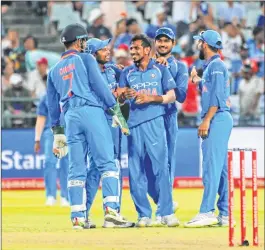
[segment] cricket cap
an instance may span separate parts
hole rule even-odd
[[[163,28],[159,28],[156,32],[155,37],[156,40],[158,36],[165,36],[172,40],[175,40],[175,35],[172,29],[165,27],[161,27]]]
[[[104,48],[110,43],[111,39],[102,40],[95,38],[90,38],[86,43],[86,47],[85,52],[93,54],[99,50],[103,49]]]
[[[219,49],[223,49],[223,47],[221,37],[219,33],[213,30],[208,30],[204,31],[201,31],[199,35],[193,36],[193,39],[197,40],[201,40],[205,42],[209,45],[215,48]]]

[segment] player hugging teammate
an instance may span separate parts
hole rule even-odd
[[[130,53],[134,64],[123,69],[110,63],[110,40],[89,39],[86,30],[80,25],[68,25],[62,32],[61,39],[65,46],[66,50],[61,59],[49,72],[48,83],[48,104],[54,136],[54,153],[59,159],[69,153],[69,169],[68,182],[69,200],[71,208],[71,218],[74,228],[95,228],[89,217],[89,212],[101,179],[102,183],[104,218],[104,227],[134,227],[166,226],[173,227],[181,224],[174,214],[177,208],[177,202],[172,201],[172,192],[175,173],[177,134],[178,130],[176,101],[183,103],[186,97],[188,78],[187,67],[172,56],[171,51],[174,45],[175,37],[173,31],[168,28],[161,28],[156,32],[155,41],[156,58],[151,58],[152,42],[143,34],[134,35],[130,44]],[[135,224],[126,220],[120,213],[121,207],[121,196],[120,145],[121,132],[128,136],[128,160],[130,191],[138,216],[138,222]],[[157,206],[156,219],[152,222],[152,211],[148,198],[148,193]],[[120,110],[123,105],[129,105],[129,116],[126,122]],[[65,132],[59,121],[60,111],[59,102],[65,117]],[[69,68],[69,72],[61,72],[63,68]],[[87,158],[90,166],[87,170]]]

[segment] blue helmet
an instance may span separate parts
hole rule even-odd
[[[90,53],[93,54],[99,50],[103,49],[104,48],[110,43],[111,39],[103,40],[102,40],[95,38],[91,38],[86,42],[86,46],[85,51],[86,53]]]
[[[73,42],[79,39],[88,39],[88,34],[86,28],[81,25],[77,23],[76,24],[72,24],[65,27],[62,32],[60,38],[61,43],[66,43]]]
[[[156,32],[155,36],[155,40],[156,40],[158,36],[162,35],[167,37],[172,40],[175,40],[175,35],[172,29],[165,27],[161,27],[163,28],[159,28]]]

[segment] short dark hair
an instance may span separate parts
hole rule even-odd
[[[127,19],[126,24],[127,27],[131,25],[136,23],[137,24],[138,23],[136,19],[132,18],[128,18],[130,19]]]
[[[142,41],[142,45],[144,48],[148,47],[152,48],[152,43],[148,37],[144,34],[138,34],[134,36],[131,41],[131,44],[136,41],[140,40]]]
[[[213,52],[217,53],[219,49],[209,45],[208,43],[208,45],[209,49]]]
[[[31,39],[33,39],[35,47],[36,48],[38,48],[38,42],[37,38],[32,35],[27,35],[24,40],[23,43],[27,42],[26,41],[26,40]]]
[[[158,35],[156,38],[155,36],[155,41],[161,39],[159,38],[165,37],[170,40],[174,43],[174,39],[169,38],[168,36],[164,34],[162,34]]]
[[[68,49],[72,46],[75,41],[73,42],[65,42],[64,45],[66,49]]]

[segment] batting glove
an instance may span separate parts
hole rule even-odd
[[[64,133],[64,128],[59,126],[55,126],[57,127],[53,127],[52,130],[54,135],[53,148],[53,153],[56,157],[60,159],[65,156],[67,155],[68,151],[68,147],[66,141],[66,137]]]
[[[120,107],[118,103],[116,103],[113,107],[108,110],[108,111],[112,116],[112,127],[120,127],[123,134],[128,136],[130,133],[127,123],[121,112]]]

